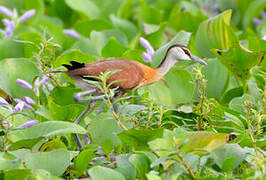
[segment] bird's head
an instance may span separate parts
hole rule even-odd
[[[170,58],[170,59],[178,61],[180,60],[184,60],[185,61],[190,60],[195,61],[204,65],[207,65],[207,63],[202,60],[198,57],[192,54],[188,48],[182,45],[176,44],[172,46],[168,49],[167,54],[167,56],[171,57]]]

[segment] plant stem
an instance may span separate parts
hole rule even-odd
[[[113,105],[110,99],[110,94],[109,96],[108,89],[106,84],[106,80],[103,81],[103,86],[105,97],[106,95],[107,102],[112,111],[113,114],[115,118],[119,124],[124,130],[128,130],[126,126],[121,122],[117,114],[114,110]]]

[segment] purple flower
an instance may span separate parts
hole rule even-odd
[[[24,102],[26,102],[28,104],[35,104],[35,101],[31,98],[27,96],[24,96],[23,98]]]
[[[32,85],[31,85],[27,82],[26,81],[21,79],[17,79],[16,81],[20,86],[28,89],[32,89]]]
[[[8,103],[4,98],[0,97],[0,104],[8,104]]]
[[[65,29],[63,30],[64,34],[66,34],[68,36],[75,38],[80,38],[81,36],[78,32],[72,29]]]
[[[87,135],[83,135],[83,138],[86,142],[86,144],[90,144],[90,139]]]
[[[0,97],[0,107],[3,107],[8,109],[9,108],[9,104],[8,103],[4,98]]]
[[[152,60],[152,56],[149,54],[145,52],[143,52],[142,55],[143,60],[148,63],[150,63]]]
[[[3,23],[5,27],[6,25],[6,27],[10,25],[11,21],[7,19],[2,19],[2,23]]]
[[[8,38],[12,37],[14,30],[15,26],[15,22],[14,20],[10,21],[7,19],[3,19],[2,22],[5,26],[5,32],[4,30],[0,30],[0,32],[4,34],[5,38]]]
[[[142,57],[145,62],[151,62],[152,60],[152,56],[154,52],[154,50],[150,43],[149,42],[149,41],[141,37],[140,38],[140,42],[143,47],[147,49],[145,50],[148,52],[143,52]]]
[[[44,84],[50,80],[50,78],[46,76],[44,76],[40,82],[39,81],[40,85]]]
[[[266,13],[263,11],[261,11],[260,14],[261,18],[264,19],[266,15]]]
[[[217,15],[218,15],[219,6],[218,3],[215,3],[213,6],[212,17],[216,16]]]
[[[1,13],[9,17],[12,17],[13,15],[12,11],[7,8],[3,6],[0,6],[0,13]]]
[[[39,95],[39,89],[40,81],[38,76],[34,83],[34,92],[35,92],[38,97]]]
[[[36,11],[33,9],[31,10],[30,10],[26,12],[21,16],[20,16],[18,20],[19,22],[23,22],[27,20],[33,16],[34,16]]]
[[[24,107],[25,103],[22,101],[18,102],[18,103],[15,107],[13,111],[13,113],[17,113],[22,111]]]
[[[32,120],[27,122],[23,124],[22,123],[19,127],[18,125],[18,128],[28,128],[33,126],[37,124],[38,124],[38,120]]]
[[[143,47],[146,48],[148,54],[152,55],[154,53],[154,49],[153,48],[149,42],[149,41],[141,37],[140,38],[140,42]]]
[[[262,21],[257,18],[253,18],[252,21],[255,26],[258,26],[261,22]]]
[[[20,99],[16,98],[14,98],[14,101],[18,104],[21,102],[25,103],[24,104],[23,108],[24,107],[30,109],[34,109],[30,106],[32,105],[30,105],[26,102]]]

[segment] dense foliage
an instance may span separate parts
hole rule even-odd
[[[266,172],[265,159],[265,111],[266,105],[265,70],[266,35],[265,0],[154,0],[22,0],[2,0],[0,8],[1,27],[0,34],[0,120],[1,124],[0,135],[0,179],[65,179],[84,178],[96,180],[110,179],[114,180],[131,179],[165,180],[184,179],[262,179]],[[67,75],[51,72],[55,70],[63,70],[62,64],[67,64],[71,61],[88,62],[109,58],[132,59],[153,67],[159,65],[168,47],[176,43],[188,46],[192,53],[206,60],[208,67],[192,62],[180,62],[165,76],[163,80],[149,86],[141,88],[116,101],[119,107],[118,117],[129,130],[125,130],[119,126],[113,114],[112,102],[107,100],[96,105],[79,124],[72,123],[86,107],[87,103],[76,103],[73,99],[73,94],[81,91]],[[140,37],[147,39],[156,51],[148,53],[150,59],[141,55],[147,50],[142,47],[139,41]],[[83,148],[79,149],[72,133],[77,133],[82,140]],[[107,94],[111,94],[116,89],[110,89],[103,83],[98,83],[105,89]],[[104,82],[110,74],[106,73],[101,78]]]

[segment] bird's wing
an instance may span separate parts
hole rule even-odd
[[[67,71],[66,74],[70,75],[71,76],[78,76],[82,77],[91,76],[98,76],[105,72],[117,70],[121,70],[114,74],[108,79],[108,83],[118,80],[124,80],[122,81],[114,84],[113,87],[119,87],[123,89],[131,89],[137,87],[143,79],[144,73],[142,69],[142,64],[139,63],[135,61],[129,60],[125,60],[116,59],[112,60],[102,60],[84,64],[84,65],[79,68]]]

